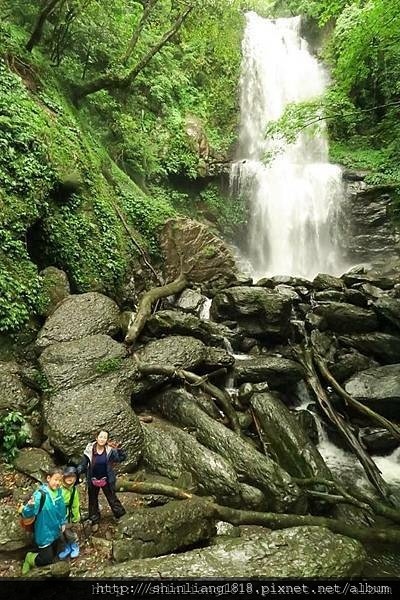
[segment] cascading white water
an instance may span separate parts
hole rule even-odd
[[[248,231],[247,253],[256,277],[273,274],[298,275],[313,278],[318,272],[339,273],[340,267],[336,226],[340,202],[343,195],[341,170],[338,166],[328,163],[328,146],[323,122],[314,135],[302,131],[294,144],[284,143],[282,139],[265,139],[266,124],[280,117],[289,103],[309,100],[320,96],[325,90],[328,80],[326,72],[309,51],[306,41],[300,37],[300,18],[269,20],[251,12],[246,15],[247,23],[242,46],[243,57],[240,84],[240,106],[241,116],[238,157],[231,170],[231,189],[233,193],[243,194],[249,203],[251,216]],[[263,159],[266,155],[275,157],[265,165]]]

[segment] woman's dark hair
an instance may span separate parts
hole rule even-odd
[[[98,430],[95,435],[96,440],[98,436],[101,432],[105,432],[107,435],[107,440],[108,440],[110,436],[110,432],[108,430],[101,428],[103,429]]]

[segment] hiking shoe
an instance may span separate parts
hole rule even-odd
[[[70,544],[71,551],[70,558],[73,559],[77,558],[79,556],[80,552],[79,544],[76,542]]]
[[[72,546],[71,544],[66,544],[65,548],[58,554],[58,558],[61,560],[64,560],[71,554]]]
[[[25,559],[22,566],[22,575],[27,575],[31,569],[32,568],[36,566],[35,563],[35,559],[37,555],[37,553],[32,552],[28,552],[26,555]]]

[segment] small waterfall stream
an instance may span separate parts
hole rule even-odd
[[[310,53],[307,42],[300,37],[300,18],[269,20],[251,12],[246,14],[247,24],[242,45],[243,58],[240,85],[240,130],[237,161],[232,164],[230,180],[232,193],[244,196],[250,208],[250,220],[248,228],[246,258],[252,263],[255,278],[272,274],[297,275],[312,278],[319,272],[337,273],[341,270],[338,228],[338,215],[343,194],[341,168],[328,162],[328,147],[324,123],[311,136],[305,131],[301,132],[295,143],[289,144],[278,138],[265,140],[266,124],[280,117],[289,103],[305,101],[321,96],[326,88],[328,77],[323,67]],[[274,157],[266,164],[265,155]]]

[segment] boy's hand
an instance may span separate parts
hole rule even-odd
[[[33,497],[33,496],[28,500],[27,505],[32,506],[34,506],[35,505],[35,501]]]
[[[64,533],[66,527],[65,524],[61,526],[61,532]]]

